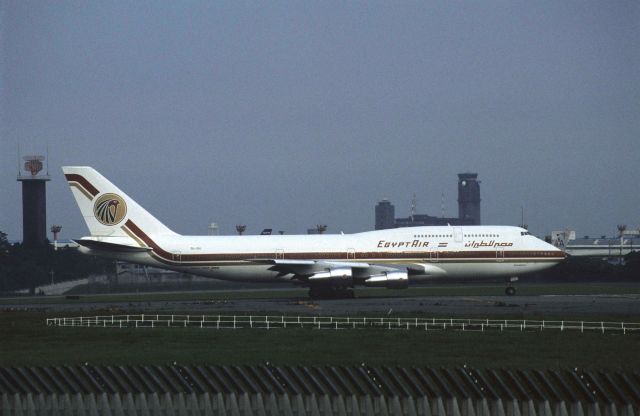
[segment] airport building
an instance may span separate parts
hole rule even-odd
[[[559,231],[553,231],[551,235],[551,243],[564,251],[571,256],[585,256],[598,257],[606,259],[612,259],[621,258],[632,252],[640,251],[640,230],[626,230],[616,237],[608,237],[604,235],[595,238],[590,236],[576,237],[576,232],[572,230],[567,229]]]
[[[460,173],[458,176],[458,217],[438,217],[425,214],[417,214],[413,213],[409,217],[403,218],[395,218],[395,207],[388,199],[384,199],[377,204],[375,208],[375,229],[377,230],[404,227],[427,226],[466,225],[481,225],[480,206],[480,181],[477,180],[478,173]]]

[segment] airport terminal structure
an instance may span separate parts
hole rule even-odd
[[[481,225],[480,190],[480,183],[477,173],[459,173],[458,178],[458,217],[438,217],[425,214],[416,214],[412,212],[410,216],[405,218],[395,218],[395,206],[387,199],[381,200],[375,208],[375,229],[378,230],[403,227],[462,225]]]

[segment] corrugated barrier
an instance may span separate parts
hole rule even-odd
[[[511,370],[456,368],[449,369],[378,367],[359,366],[335,367],[212,366],[85,366],[0,368],[0,410],[2,415],[75,414],[110,415],[162,415],[177,414],[200,415],[218,414],[229,415],[259,414],[266,415],[535,415],[635,415],[640,411],[640,375],[636,372],[613,372],[570,370]]]

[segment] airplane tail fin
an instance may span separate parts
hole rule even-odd
[[[91,234],[99,240],[107,239],[112,242],[129,246],[148,246],[152,236],[177,235],[149,213],[132,199],[94,169],[90,167],[66,167],[62,169]]]

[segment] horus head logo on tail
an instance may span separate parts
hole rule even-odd
[[[126,215],[127,207],[125,201],[119,196],[115,194],[109,193],[103,195],[97,199],[94,205],[94,214],[97,220],[104,225],[109,225],[107,226],[115,225],[121,222]]]

